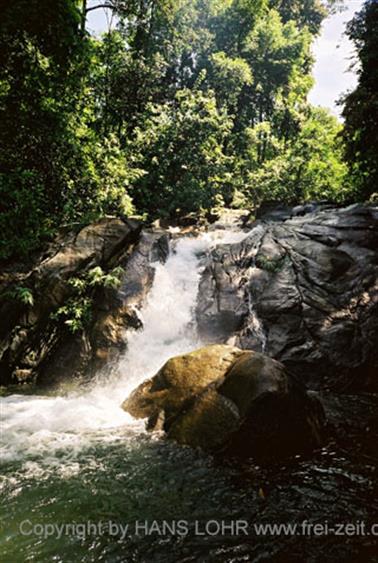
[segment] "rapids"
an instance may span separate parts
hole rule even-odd
[[[139,432],[143,432],[143,424],[135,421],[120,408],[121,403],[135,387],[154,374],[170,357],[193,350],[201,346],[193,319],[201,271],[201,258],[216,244],[238,242],[248,235],[244,231],[232,230],[213,230],[196,238],[191,236],[180,238],[176,241],[165,264],[155,263],[155,278],[146,304],[140,314],[144,329],[138,331],[130,330],[128,336],[128,348],[118,367],[122,377],[105,381],[100,376],[97,384],[85,393],[73,393],[68,396],[49,397],[34,395],[12,395],[1,399],[1,442],[0,458],[3,463],[45,453],[50,457],[56,452],[69,449],[71,456],[73,451],[84,446],[91,440],[95,439],[95,433],[111,429],[111,435],[126,426]]]
[[[119,366],[120,378],[99,378],[91,389],[62,396],[11,395],[1,399],[1,488],[2,498],[0,539],[1,543],[0,560],[8,563],[29,562],[94,563],[162,562],[167,563],[204,561],[225,562],[253,561],[302,562],[347,561],[356,556],[367,562],[374,551],[373,539],[322,537],[310,542],[297,537],[275,536],[260,537],[253,533],[248,537],[228,533],[215,535],[197,535],[196,526],[203,530],[209,521],[248,521],[250,526],[259,522],[344,521],[369,520],[372,510],[373,465],[365,460],[358,460],[331,445],[315,455],[312,460],[297,459],[279,467],[263,468],[252,465],[242,467],[219,462],[200,452],[175,445],[145,432],[143,423],[134,420],[120,408],[121,403],[136,386],[156,372],[169,357],[195,349],[201,345],[194,321],[194,312],[204,257],[215,245],[241,241],[248,234],[232,227],[215,229],[196,237],[180,237],[173,242],[166,264],[156,263],[154,281],[146,304],[140,313],[144,329],[128,332],[128,349]],[[184,521],[185,534],[136,533],[136,523]],[[347,415],[357,418],[370,407],[359,399]],[[129,529],[123,535],[120,525]]]

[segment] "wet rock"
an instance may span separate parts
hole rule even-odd
[[[30,280],[34,287],[35,291],[44,293],[41,306],[47,308],[61,304],[71,291],[66,281],[79,273],[81,274],[96,266],[104,266],[109,265],[119,252],[136,240],[136,235],[140,230],[140,224],[134,221],[125,221],[110,217],[84,227],[77,233],[71,233],[53,243],[46,258],[42,259],[33,269],[30,275]]]
[[[280,221],[285,220],[291,217],[292,213],[292,209],[289,205],[281,204],[275,201],[268,202],[263,203],[257,210],[256,213],[256,219],[264,218],[264,220],[269,221]]]
[[[154,275],[153,260],[166,260],[168,249],[168,239],[164,231],[141,230],[142,226],[138,221],[107,218],[73,232],[64,230],[50,246],[48,250],[37,258],[29,271],[18,272],[16,264],[13,273],[2,277],[0,313],[3,319],[0,331],[0,376],[2,385],[31,381],[46,385],[50,385],[69,380],[77,381],[88,380],[100,369],[106,366],[111,369],[126,345],[126,328],[141,328],[138,312],[150,289]],[[70,281],[74,278],[81,278],[94,267],[100,267],[106,273],[119,266],[123,269],[120,288],[90,287],[87,296],[91,302],[91,316],[88,323],[73,335],[64,324],[53,319],[52,315],[72,298],[74,292]],[[32,303],[24,304],[12,296],[13,287],[27,287],[33,299]]]
[[[158,237],[152,248],[151,259],[152,262],[157,262],[165,263],[169,255],[170,249],[170,238],[169,234],[163,234],[159,237]]]
[[[166,423],[171,416],[175,416],[192,397],[199,393],[212,383],[221,379],[242,351],[234,347],[213,345],[188,354],[171,358],[158,373],[155,377],[143,383],[122,405],[124,409],[136,418],[147,418],[162,410],[165,412]]]
[[[313,449],[322,443],[324,416],[322,407],[318,400],[314,397],[286,371],[283,365],[259,353],[224,345],[212,345],[188,354],[170,359],[155,376],[138,387],[121,406],[136,418],[148,418],[148,429],[163,428],[168,437],[180,443],[214,452],[221,451],[238,456],[270,458],[284,456]]]
[[[251,278],[254,274],[254,262],[264,231],[260,226],[253,230],[254,235],[248,238],[245,242],[231,245],[219,245],[212,252],[201,278],[199,289],[197,308],[197,321],[199,333],[203,340],[209,342],[224,342],[242,330],[250,311],[250,303],[245,290],[245,283],[249,283]]]
[[[212,253],[202,275],[197,308],[197,316],[201,337],[207,341],[232,342],[237,346],[266,352],[270,356],[282,362],[308,384],[317,389],[332,389],[336,391],[378,391],[378,268],[378,209],[371,206],[356,205],[340,209],[330,209],[326,204],[319,209],[296,209],[294,214],[285,212],[290,218],[271,221],[271,215],[263,216],[243,242],[216,248]]]

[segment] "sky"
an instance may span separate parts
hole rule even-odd
[[[313,48],[313,52],[316,60],[314,68],[315,85],[310,94],[309,101],[315,105],[320,105],[328,108],[336,115],[340,115],[340,108],[335,105],[338,98],[349,90],[353,90],[356,84],[357,80],[355,73],[349,70],[353,53],[353,46],[344,33],[346,23],[352,19],[355,12],[359,11],[363,4],[363,0],[345,0],[345,11],[331,16],[323,23],[322,33],[316,41]]]
[[[335,104],[341,95],[354,88],[357,80],[354,72],[349,69],[353,52],[353,46],[345,35],[345,25],[362,6],[364,0],[345,0],[345,10],[327,18],[323,24],[322,33],[314,43],[313,50],[316,62],[314,68],[315,85],[310,94],[309,99],[312,104],[327,107],[334,115],[339,116],[341,109]],[[97,10],[89,13],[87,29],[97,34],[108,29],[106,10]]]

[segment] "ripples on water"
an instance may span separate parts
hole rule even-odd
[[[192,322],[201,268],[200,256],[216,242],[236,242],[246,235],[227,232],[180,240],[165,266],[156,265],[156,275],[149,301],[143,312],[144,331],[130,333],[128,352],[121,364],[124,379],[97,386],[84,394],[65,397],[13,396],[3,399],[1,412],[4,446],[2,457],[1,561],[12,563],[20,561],[74,563],[79,562],[170,562],[212,561],[216,562],[265,561],[283,563],[307,562],[376,561],[378,553],[371,537],[336,538],[332,536],[319,538],[238,536],[233,535],[195,536],[195,521],[202,530],[208,520],[247,520],[250,524],[312,521],[325,523],[370,521],[376,512],[375,468],[371,457],[359,456],[340,446],[331,445],[308,460],[298,458],[285,465],[265,468],[215,460],[205,454],[164,441],[160,436],[146,434],[141,421],[135,421],[119,408],[120,403],[137,384],[154,373],[169,357],[198,347],[199,343]],[[25,520],[38,524],[59,524],[111,522],[131,526],[124,539],[109,533],[42,538],[37,535],[20,535],[18,526]],[[135,521],[185,520],[188,526],[188,534],[135,535]],[[361,417],[367,406],[356,399],[349,416]]]
[[[374,510],[374,468],[365,462],[358,463],[331,449],[318,452],[312,460],[292,460],[289,464],[267,469],[251,465],[243,467],[215,461],[201,453],[142,433],[133,433],[126,428],[110,439],[108,435],[97,435],[90,445],[75,455],[63,448],[55,452],[54,461],[34,455],[22,463],[10,463],[5,467],[2,495],[4,506],[1,513],[3,518],[2,539],[3,561],[117,562],[236,561],[275,561],[279,562],[314,561],[373,561],[377,551],[372,539],[359,537],[341,538],[256,537],[252,532],[250,536],[195,536],[193,522],[198,521],[202,530],[208,520],[246,520],[252,523],[291,523],[306,520],[335,523],[344,522],[370,521]],[[106,534],[83,538],[68,536],[44,540],[35,536],[19,536],[19,523],[29,518],[33,523],[112,522],[130,525],[131,530],[124,539]],[[183,537],[169,534],[162,536],[156,534],[136,536],[133,532],[136,521],[186,520],[189,524],[189,533]]]

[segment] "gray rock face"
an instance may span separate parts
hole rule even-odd
[[[242,348],[262,351],[280,361],[314,388],[329,388],[339,391],[378,391],[378,209],[373,207],[354,205],[344,209],[298,210],[286,220],[260,220],[242,243],[219,247],[212,252],[201,280],[197,310],[197,318],[201,336],[209,341],[230,342]]]
[[[16,265],[12,272],[0,278],[0,316],[2,320],[0,331],[0,385],[34,382],[41,384],[52,384],[87,379],[105,365],[111,367],[126,344],[125,327],[139,328],[140,323],[137,313],[150,289],[155,274],[150,260],[166,259],[167,235],[162,231],[144,231],[138,221],[107,218],[82,228],[77,232],[62,233],[51,245],[46,253],[38,257],[30,271],[20,273]],[[124,270],[120,289],[100,287],[91,290],[91,318],[83,330],[73,335],[64,325],[53,320],[52,315],[72,298],[73,290],[70,280],[82,277],[93,268],[100,266],[105,273],[119,266]],[[28,287],[34,298],[33,304],[26,304],[10,296],[15,287]]]
[[[321,445],[324,433],[324,414],[320,402],[314,397],[286,371],[283,365],[259,353],[224,345],[212,345],[190,353],[170,359],[153,378],[141,384],[123,404],[124,409],[137,418],[148,418],[148,429],[164,430],[169,438],[179,443],[201,448],[211,452],[223,452],[241,457],[275,458],[300,453]]]

